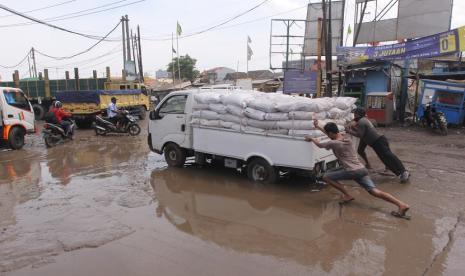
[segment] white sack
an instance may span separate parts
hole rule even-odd
[[[200,110],[192,112],[192,117],[194,118],[198,118],[210,120],[218,120],[219,118],[218,112],[217,114],[216,112],[209,110]]]
[[[219,127],[220,125],[220,121],[218,120],[212,120],[200,119],[200,125],[212,127]]]
[[[190,123],[191,124],[197,125],[200,124],[200,120],[201,119],[195,118],[191,120]]]
[[[246,120],[245,118],[243,124],[246,126],[250,126],[263,129],[271,129],[276,128],[276,121],[261,121],[253,119],[247,118]]]
[[[232,126],[236,123],[224,121],[220,120],[220,126],[224,128],[232,128]]]
[[[289,119],[302,120],[313,120],[314,113],[313,112],[301,111],[293,111],[289,112]]]
[[[339,97],[335,99],[334,106],[340,109],[344,110],[348,109],[352,109],[352,107],[358,99],[351,97]]]
[[[226,106],[226,108],[227,112],[233,115],[237,116],[242,117],[244,116],[244,112],[243,108],[233,105],[230,104]]]
[[[209,109],[209,105],[208,104],[194,103],[193,108],[193,110],[204,110]]]
[[[221,102],[225,105],[232,105],[244,108],[247,106],[248,102],[252,101],[254,99],[254,95],[253,92],[238,92],[236,93],[232,93],[221,97]]]
[[[250,126],[246,126],[246,127],[242,129],[246,132],[257,132],[262,133],[266,131],[263,129]]]
[[[219,103],[220,103],[220,94],[217,92],[202,92],[194,95],[194,97],[195,101],[202,104]]]
[[[336,107],[332,107],[328,112],[328,117],[332,119],[338,119],[344,117],[344,116],[346,113],[346,111],[344,111]]]
[[[247,105],[247,106],[252,108],[258,110],[268,113],[270,113],[278,111],[276,107],[276,102],[263,96],[258,96],[260,97],[257,97],[253,100],[248,102]]]
[[[319,120],[323,120],[327,118],[328,116],[327,112],[326,111],[322,111],[322,112],[315,113],[313,117],[315,119]]]
[[[325,134],[319,130],[289,130],[289,136],[309,136],[313,138],[315,138],[325,136]]]
[[[220,114],[219,117],[219,119],[226,122],[230,122],[238,124],[241,124],[242,120],[240,117],[230,114]]]
[[[298,129],[303,130],[308,129],[306,130],[314,129],[314,125],[313,121],[308,120],[289,120],[287,121],[278,121],[277,124],[278,128],[291,129]]]
[[[267,113],[264,115],[264,119],[268,121],[284,121],[289,119],[289,114],[287,113]]]
[[[247,117],[258,120],[262,120],[262,122],[265,118],[265,112],[248,107],[244,110],[244,115]]]
[[[225,114],[227,113],[226,106],[222,104],[210,104],[208,105],[208,109],[209,109],[213,111],[218,113],[219,114]]]

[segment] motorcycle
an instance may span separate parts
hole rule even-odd
[[[50,148],[51,147],[55,146],[60,143],[64,143],[65,142],[73,139],[75,126],[76,126],[74,121],[70,119],[66,119],[70,124],[68,132],[66,133],[62,126],[58,124],[50,123],[48,122],[44,124],[43,135],[43,137],[46,147]]]
[[[434,130],[439,130],[440,134],[444,136],[448,134],[447,121],[443,112],[439,111],[429,103],[430,104],[426,104],[425,108],[424,115],[421,119],[421,124],[425,127],[430,127]]]
[[[132,136],[136,136],[140,134],[141,130],[140,126],[138,125],[134,116],[130,115],[127,110],[123,110],[122,114],[124,119],[120,126],[118,126],[114,123],[108,118],[103,117],[96,115],[95,121],[93,125],[96,135],[105,135],[109,133],[128,133]]]

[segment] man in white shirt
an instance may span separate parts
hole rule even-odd
[[[114,97],[111,98],[111,102],[108,106],[107,111],[107,115],[110,121],[116,124],[117,127],[119,127],[119,125],[122,120],[121,112],[119,110],[116,104],[117,103],[117,99]]]

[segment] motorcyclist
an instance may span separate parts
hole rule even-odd
[[[110,104],[108,106],[107,111],[107,115],[110,121],[115,124],[117,128],[120,128],[121,125],[123,125],[124,119],[124,117],[121,110],[117,107],[117,100],[114,96],[113,98],[112,96]]]
[[[62,105],[63,104],[59,101],[54,102],[54,106],[51,110],[54,114],[57,122],[64,130],[65,131],[65,135],[68,135],[69,129],[70,131],[71,122],[65,120],[72,117],[72,114],[63,110]]]

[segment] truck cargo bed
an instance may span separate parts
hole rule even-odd
[[[249,132],[239,132],[232,130],[200,126],[193,126],[192,146],[195,151],[210,154],[224,156],[246,161],[250,158],[256,156],[261,157],[268,161],[272,166],[312,170],[315,164],[324,161],[327,163],[337,160],[332,151],[321,149],[311,143],[307,142],[301,137],[295,137],[280,135]],[[330,139],[326,137],[322,139]]]

